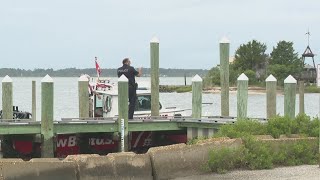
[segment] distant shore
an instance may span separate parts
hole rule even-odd
[[[266,93],[266,89],[264,87],[260,87],[252,86],[253,87],[248,87],[248,94],[264,94]],[[207,88],[203,90],[203,93],[210,93],[217,94],[221,93],[221,87],[210,87],[212,88]],[[237,91],[237,87],[229,87],[229,92],[232,93],[236,93]],[[277,94],[283,94],[283,91],[281,90],[277,90]]]
[[[181,93],[186,92],[191,92],[192,90],[192,86],[190,85],[185,86],[181,85],[160,85],[159,87],[159,91],[168,93],[175,92]],[[265,94],[266,92],[266,91],[265,87],[253,86],[249,86],[248,89],[248,94]],[[205,88],[203,89],[203,93],[212,94],[220,94],[221,92],[221,87],[208,87],[210,88]],[[316,87],[305,87],[305,93],[320,93],[320,89]],[[230,87],[229,90],[230,93],[236,93],[237,91],[237,87]],[[283,94],[283,89],[277,89],[277,94]],[[298,86],[297,89],[296,93],[299,93]]]

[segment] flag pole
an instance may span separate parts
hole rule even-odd
[[[99,76],[100,78],[98,67],[99,66],[97,60],[97,57],[95,57],[95,63],[97,75],[98,81],[99,83]],[[99,68],[100,68],[101,67],[99,67]]]

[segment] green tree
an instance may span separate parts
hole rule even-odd
[[[204,79],[204,84],[206,87],[211,86],[219,86],[220,84],[220,68],[218,67],[214,67],[209,70]],[[229,67],[229,79],[230,85],[236,85],[237,79],[240,74],[240,71],[239,71],[235,68],[233,64],[230,64]]]
[[[262,79],[264,74],[265,67],[267,60],[268,56],[266,53],[267,46],[264,44],[256,40],[252,40],[246,44],[242,44],[236,51],[235,53],[234,68],[239,70],[243,72],[247,70],[251,70],[255,72],[257,78]]]
[[[211,86],[220,85],[220,69],[217,67],[213,67],[213,69],[212,67],[206,75],[204,81],[206,86]]]
[[[269,74],[273,74],[278,80],[278,82],[282,83],[285,78],[289,75],[292,75],[296,77],[302,72],[303,68],[303,64],[301,58],[298,57],[298,53],[294,50],[293,46],[293,42],[281,41],[279,41],[276,47],[273,47],[273,50],[271,54],[270,53],[270,58],[268,68],[268,72]]]

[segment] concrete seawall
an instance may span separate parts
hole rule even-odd
[[[200,141],[196,144],[192,145],[179,144],[175,145],[151,148],[146,154],[136,154],[131,152],[121,153],[111,153],[105,156],[94,155],[73,155],[69,156],[63,160],[52,158],[33,159],[29,161],[24,161],[20,159],[0,159],[0,180],[38,180],[42,179],[51,180],[91,180],[114,179],[126,179],[134,180],[171,179],[181,177],[207,173],[205,166],[209,158],[209,150],[225,147],[236,148],[243,144],[241,139],[218,138]],[[305,140],[306,138],[296,138],[274,139],[261,136],[257,138],[262,141],[269,141],[275,148],[284,143],[292,143],[301,140]],[[317,143],[318,138],[307,138],[311,143]]]

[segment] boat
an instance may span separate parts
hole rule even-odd
[[[13,114],[12,119],[30,119],[32,118],[32,114],[26,111],[20,111],[18,106],[13,106]],[[2,119],[2,110],[0,110],[0,119]]]
[[[110,79],[98,79],[97,82],[89,82],[89,88],[91,92],[88,94],[92,94],[90,101],[90,117],[118,117],[118,87],[114,83],[110,83]],[[143,119],[151,116],[151,91],[146,87],[141,87],[137,89],[137,98],[134,115],[134,119]],[[186,112],[191,109],[181,109],[174,107],[163,107],[159,101],[159,115],[162,117],[177,117],[186,116],[187,114]]]

